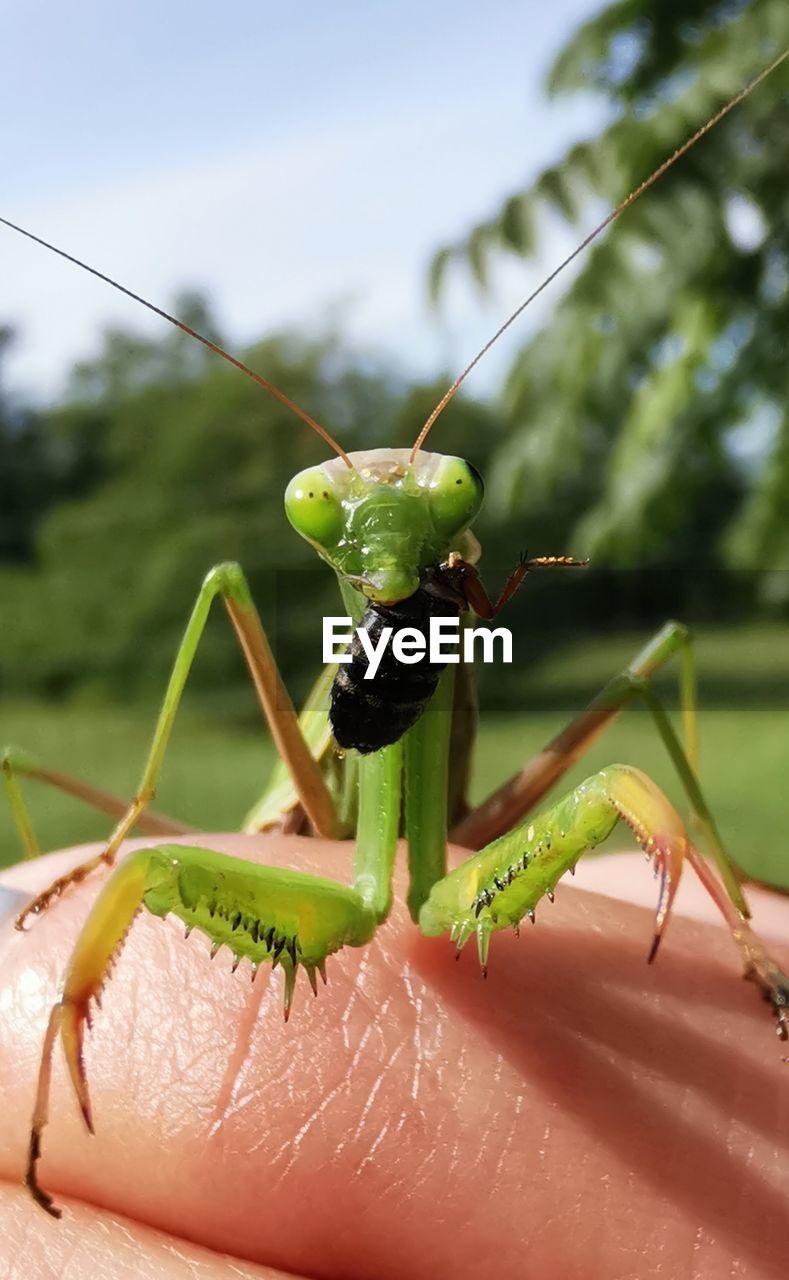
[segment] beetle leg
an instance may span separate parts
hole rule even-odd
[[[527,574],[539,569],[572,568],[585,568],[589,562],[566,555],[556,556],[543,556],[532,558],[522,555],[508,576],[502,589],[495,601],[491,599],[476,567],[453,553],[449,559],[449,567],[457,572],[459,590],[469,607],[483,620],[493,620],[516,593]]]

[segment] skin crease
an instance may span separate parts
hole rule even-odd
[[[346,951],[328,961],[329,986],[314,1000],[301,974],[289,1025],[281,1017],[281,976],[262,968],[253,987],[244,963],[232,978],[227,950],[210,961],[208,940],[142,914],[135,923],[88,1037],[86,1057],[98,1136],[85,1135],[58,1048],[40,1178],[65,1209],[60,1224],[43,1215],[20,1188],[41,1038],[68,952],[102,877],[74,889],[24,935],[13,930],[10,901],[0,932],[0,1277],[270,1277],[282,1274],[367,1280],[476,1279],[483,1261],[502,1280],[778,1279],[786,1274],[785,1229],[789,1207],[789,1077],[769,1014],[752,986],[738,979],[738,958],[725,931],[685,916],[716,917],[688,873],[655,966],[644,964],[652,930],[652,911],[562,883],[554,906],[540,906],[537,927],[493,936],[489,980],[481,981],[472,943],[456,965],[449,941],[421,939],[406,916],[401,876],[393,916],[366,951]],[[291,837],[208,837],[210,847],[347,880],[350,848]],[[582,861],[576,880],[602,892],[654,902],[654,884],[643,857],[632,855]],[[32,892],[86,854],[83,848],[4,871],[1,884]],[[755,892],[757,926],[770,937],[788,936],[789,902]]]

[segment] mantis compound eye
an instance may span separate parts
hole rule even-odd
[[[300,472],[289,482],[285,494],[285,511],[290,522],[300,535],[323,548],[335,547],[342,534],[344,521],[342,505],[330,481],[319,466]]]
[[[464,531],[473,521],[480,509],[484,496],[484,483],[480,474],[471,464],[458,457],[445,457],[441,461],[432,478],[429,489],[430,512],[436,531],[444,537],[449,538]]]

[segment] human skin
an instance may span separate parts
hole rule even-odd
[[[606,857],[580,864],[577,881],[603,893],[561,883],[554,906],[540,907],[537,926],[493,936],[488,981],[481,980],[472,943],[456,965],[449,941],[421,939],[402,906],[402,879],[392,916],[369,947],[334,956],[316,1001],[301,974],[290,1023],[281,1019],[282,975],[262,968],[253,986],[245,962],[232,977],[228,950],[211,960],[207,939],[141,913],[102,998],[85,1051],[97,1136],[86,1135],[57,1050],[50,1123],[44,1134],[41,1180],[65,1210],[59,1223],[43,1214],[20,1186],[44,1025],[72,942],[103,877],[79,885],[22,935],[7,914],[0,936],[0,1277],[243,1277],[299,1276],[373,1280],[466,1280],[492,1274],[503,1280],[731,1280],[775,1280],[786,1275],[786,1227],[789,1222],[789,1076],[769,1013],[752,985],[739,980],[738,958],[725,930],[688,916],[716,917],[688,873],[655,965],[646,966],[653,912],[611,894],[650,902],[656,891],[643,857]],[[349,846],[297,839],[212,836],[203,841],[216,849],[347,879]],[[2,873],[0,884],[32,893],[87,852],[56,854]],[[789,936],[789,902],[755,893],[757,925],[769,936]]]

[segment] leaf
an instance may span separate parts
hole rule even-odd
[[[569,221],[574,221],[577,216],[577,208],[571,192],[568,171],[563,167],[548,169],[542,173],[535,184],[535,194],[540,198],[553,206]]]
[[[440,299],[441,292],[444,286],[447,269],[455,255],[456,251],[451,247],[443,247],[434,254],[429,267],[428,292],[431,305],[436,307]]]
[[[529,195],[520,193],[507,198],[497,221],[498,232],[505,247],[509,248],[526,256],[532,252],[534,247],[534,223],[533,204]]]
[[[488,284],[487,260],[492,238],[490,228],[486,225],[480,225],[472,230],[468,238],[466,250],[470,267],[475,281],[483,292],[487,290]]]

